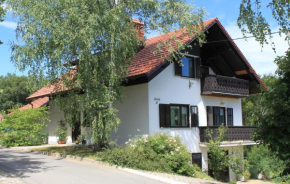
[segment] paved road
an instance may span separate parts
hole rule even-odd
[[[0,149],[0,170],[3,170],[14,175],[18,178],[24,183],[31,184],[100,184],[162,184],[162,182],[157,181],[112,168],[97,166],[92,164],[52,157],[48,156],[22,152],[14,151],[7,149]]]

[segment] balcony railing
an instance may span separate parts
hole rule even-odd
[[[201,93],[202,95],[221,96],[228,96],[245,97],[249,96],[249,81],[246,80],[223,76],[213,75],[208,75],[202,78],[201,87],[202,91]]]
[[[256,127],[238,126],[230,126],[232,127],[227,127],[227,132],[226,130],[225,137],[226,135],[225,141],[250,141],[252,137],[253,133],[253,132],[256,128]],[[217,137],[219,135],[218,128],[220,127],[215,126],[212,126],[208,127],[199,127],[200,133],[200,142],[208,142],[208,138],[206,134],[206,130],[209,129],[213,134],[213,138]]]

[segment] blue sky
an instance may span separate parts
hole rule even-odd
[[[266,46],[265,45],[263,49],[253,38],[247,40],[249,41],[241,40],[235,41],[238,46],[252,65],[259,75],[274,73],[276,69],[276,65],[274,63],[274,58],[278,55],[283,55],[289,46],[284,40],[284,38],[276,34],[273,40],[275,42],[277,51],[275,54],[272,50],[271,46]],[[243,36],[236,25],[236,21],[239,13],[239,4],[242,0],[197,0],[193,2],[188,0],[188,3],[192,3],[198,6],[203,7],[208,13],[207,18],[218,17],[221,22],[226,29],[228,31],[232,38],[239,38]],[[18,75],[27,74],[27,72],[22,73],[10,62],[11,50],[8,44],[12,41],[15,41],[15,36],[16,20],[11,17],[11,15],[8,15],[4,22],[0,23],[0,39],[5,43],[2,45],[0,45],[0,61],[1,65],[0,70],[0,75],[5,75],[8,73],[15,73]],[[273,31],[278,30],[278,27],[273,20],[269,11],[270,10],[264,9],[263,12],[267,14],[267,17],[272,27]]]

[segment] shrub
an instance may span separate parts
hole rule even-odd
[[[283,175],[285,176],[277,177],[273,180],[275,183],[286,184],[290,184],[290,175]]]
[[[249,165],[250,171],[252,175],[256,175],[256,177],[259,172],[263,172],[264,175],[270,177],[270,178],[277,177],[283,173],[287,166],[285,162],[281,160],[277,157],[276,153],[274,153],[265,145],[258,145],[256,146],[252,146],[250,150],[248,151],[247,152],[246,157],[249,163]]]
[[[246,180],[250,179],[251,174],[249,170],[245,170],[243,174],[243,176],[245,177],[245,181]]]
[[[218,130],[218,136],[214,137],[213,134],[214,136],[213,132],[208,129],[207,131],[206,129],[206,135],[208,139],[208,143],[206,143],[209,150],[208,151],[208,167],[211,169],[213,177],[216,179],[220,179],[220,177],[221,173],[225,171],[229,166],[229,158],[224,149],[220,147],[221,142],[225,139],[225,132],[227,131],[227,127],[225,127],[222,125],[221,125]]]
[[[63,122],[61,121],[60,120],[58,128],[56,129],[56,133],[55,133],[57,136],[59,141],[66,141],[67,133],[67,128]]]
[[[190,154],[187,150],[185,145],[182,144],[178,136],[172,137],[170,135],[163,133],[158,133],[151,135],[145,135],[136,139],[127,141],[125,148],[121,148],[107,149],[102,152],[98,154],[103,160],[116,165],[138,169],[144,170],[174,173],[189,176],[195,176],[196,172],[200,171],[200,167],[199,169],[198,166],[190,164],[191,158]]]
[[[21,110],[13,110],[10,114],[5,116],[5,120],[0,123],[0,145],[5,146],[25,146],[38,145],[43,144],[47,136],[44,132],[46,127],[45,121],[48,121],[47,114],[47,108],[41,107],[43,108],[32,109],[28,109],[20,111]]]

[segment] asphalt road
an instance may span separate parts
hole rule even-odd
[[[42,155],[35,154],[15,151],[8,149],[0,149],[0,169],[17,177],[21,182],[29,184],[163,184],[161,182],[140,176],[136,175],[123,171],[117,169],[94,165],[94,164],[80,162]]]

